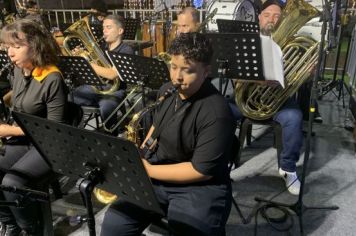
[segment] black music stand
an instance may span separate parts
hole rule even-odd
[[[85,84],[95,86],[104,86],[105,82],[96,74],[94,70],[86,59],[82,57],[74,56],[61,56],[58,66],[62,73],[65,79],[67,85],[71,88],[81,85]]]
[[[2,50],[0,50],[0,69],[1,69],[7,64],[11,62],[9,57],[8,56],[6,51]]]
[[[101,21],[100,24],[92,24],[91,22],[90,27],[90,29],[96,41],[96,42],[100,42],[103,38],[103,27]]]
[[[124,22],[125,22],[125,29],[123,37],[123,40],[135,40],[136,36],[136,34],[138,27],[140,23],[140,19],[126,18]]]
[[[260,28],[258,23],[254,22],[240,21],[235,20],[217,19],[218,32],[221,33],[258,33],[260,32]]]
[[[206,36],[210,40],[214,53],[212,57],[212,67],[210,77],[219,77],[219,91],[225,96],[227,86],[226,82],[224,92],[222,88],[223,80],[228,79],[238,79],[246,81],[265,81],[263,70],[260,35],[257,33],[207,33]]]
[[[169,71],[167,66],[164,62],[157,59],[134,55],[129,54],[125,54],[113,52],[108,51],[107,54],[110,59],[112,63],[116,68],[122,80],[127,83],[135,84],[140,85],[154,89],[159,89],[162,84],[166,82],[170,81]]]
[[[112,63],[116,68],[119,74],[119,77],[125,82],[129,84],[135,84],[141,86],[142,98],[142,106],[146,108],[145,89],[147,87],[153,89],[158,89],[166,82],[170,81],[170,77],[167,65],[163,61],[153,58],[146,57],[128,54],[125,54],[107,51],[107,54]],[[146,118],[143,121],[143,136],[145,136],[145,131],[147,131],[149,127],[147,127]],[[129,112],[137,105],[137,101],[131,108],[128,112]],[[125,118],[124,116],[122,120]],[[122,122],[120,121],[118,124]]]
[[[92,207],[91,196],[93,189],[97,184],[102,189],[112,193],[127,201],[144,209],[163,216],[164,214],[157,200],[149,178],[145,170],[140,157],[139,151],[135,144],[127,140],[58,123],[52,121],[27,114],[14,112],[14,118],[41,154],[50,164],[53,170],[58,173],[75,178],[82,179],[79,189],[84,199],[87,210],[90,236],[95,236],[95,220]]]
[[[9,57],[8,56],[6,51],[0,50],[0,69],[1,73],[0,74],[1,82],[2,84],[4,82],[10,86],[8,81],[7,80],[8,71],[5,70],[9,69],[9,63],[11,63],[11,61]],[[1,84],[0,87],[1,90],[4,86]]]

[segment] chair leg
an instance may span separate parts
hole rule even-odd
[[[248,131],[250,123],[250,122],[245,119],[242,123],[240,127],[239,138],[240,147],[238,151],[238,156],[234,159],[236,160],[234,164],[235,164],[236,167],[238,167],[240,163],[241,153],[244,146],[245,141]]]
[[[249,146],[251,145],[252,133],[252,124],[249,122],[247,129],[246,140],[247,145]]]

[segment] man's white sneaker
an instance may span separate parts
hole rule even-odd
[[[300,182],[296,173],[297,172],[289,172],[285,171],[280,168],[279,169],[279,174],[284,178],[286,185],[287,188],[290,193],[294,195],[299,195],[300,189]]]

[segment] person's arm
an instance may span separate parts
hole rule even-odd
[[[142,149],[144,148],[146,143],[147,143],[148,139],[151,138],[152,134],[154,130],[155,129],[153,125],[152,125],[149,130],[146,136],[146,137],[140,146],[141,150]]]
[[[11,107],[11,100],[13,92],[11,89],[10,91],[6,93],[3,97],[4,104],[8,107]]]
[[[96,73],[98,75],[104,78],[109,80],[113,80],[118,77],[118,74],[115,68],[114,67],[108,68],[100,66],[94,63],[90,63],[92,67]]]
[[[4,124],[0,124],[0,137],[4,137],[19,136],[24,136],[24,132],[23,131],[20,127],[13,125]]]
[[[198,182],[209,180],[211,176],[204,175],[197,171],[193,166],[192,162],[184,162],[175,164],[159,165],[154,165],[150,164],[147,160],[143,159],[143,163],[147,172],[150,177],[154,179],[172,183],[177,183],[182,184]]]
[[[3,123],[5,124],[0,124],[0,137],[4,137],[19,136],[23,136],[24,134],[23,130],[19,127],[15,125],[11,125],[7,124]],[[7,106],[11,106],[11,104],[12,90],[8,91],[3,97],[4,104]]]

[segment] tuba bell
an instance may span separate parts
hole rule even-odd
[[[291,95],[293,95],[299,88],[309,77],[318,58],[318,51],[319,43],[310,37],[300,36],[294,37],[294,34],[307,22],[311,19],[319,15],[319,11],[315,8],[302,0],[289,0],[285,8],[282,13],[282,19],[277,26],[277,28],[272,37],[277,44],[281,47],[283,54],[284,66],[285,88],[275,87],[253,83],[249,83],[237,82],[235,89],[235,101],[244,116],[248,117],[255,120],[265,120],[271,118]]]
[[[81,56],[87,59],[88,61],[93,62],[99,65],[107,68],[111,68],[112,66],[105,56],[103,52],[96,41],[90,29],[89,22],[89,16],[85,16],[85,17],[77,21],[70,26],[63,32],[67,35],[64,39],[63,43],[63,47],[65,50],[67,55],[74,56]],[[119,89],[120,81],[118,77],[114,79],[113,84],[109,90],[103,91],[95,87],[93,87],[96,92],[102,94],[111,94]],[[84,47],[84,50],[80,49],[75,54],[72,50],[70,46],[70,41],[75,39],[79,39],[82,43]]]

